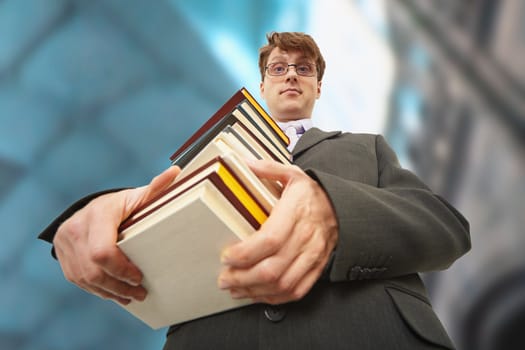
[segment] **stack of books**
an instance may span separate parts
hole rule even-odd
[[[135,265],[140,268],[144,276],[143,284],[149,293],[143,302],[134,301],[123,307],[151,327],[155,329],[206,316],[249,304],[251,300],[236,300],[217,287],[217,278],[221,269],[220,253],[226,246],[249,237],[264,223],[280,195],[282,185],[275,181],[258,178],[245,163],[245,159],[269,159],[285,164],[291,164],[291,156],[286,147],[290,141],[275,122],[246,89],[241,88],[171,156],[173,164],[180,166],[182,171],[167,189],[138,209],[121,224],[117,244]]]

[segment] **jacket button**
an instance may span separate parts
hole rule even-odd
[[[265,308],[264,313],[265,317],[270,321],[276,323],[281,321],[285,318],[286,314],[286,312],[282,307],[274,306],[269,306]]]

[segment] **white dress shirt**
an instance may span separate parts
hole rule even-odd
[[[312,121],[309,117],[304,119],[300,119],[292,121],[284,122],[277,122],[278,126],[282,129],[289,138],[290,139],[290,143],[287,148],[291,152],[294,148],[299,138],[309,129],[313,127]]]

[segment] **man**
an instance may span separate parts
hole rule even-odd
[[[399,166],[396,156],[381,136],[322,131],[311,127],[310,120],[315,102],[320,96],[325,63],[317,46],[310,36],[300,33],[269,33],[268,44],[260,50],[261,96],[265,99],[271,115],[286,127],[297,121],[306,130],[293,149],[294,165],[290,166],[264,161],[248,164],[258,176],[280,180],[285,185],[281,198],[259,232],[248,239],[226,248],[220,258],[225,267],[218,277],[218,287],[229,291],[233,298],[251,298],[260,303],[170,327],[165,349],[449,349],[453,346],[433,311],[418,273],[445,268],[471,248],[467,221],[444,200],[430,191],[417,177]],[[53,222],[39,237],[53,242],[55,251],[66,278],[91,293],[126,304],[132,299],[143,300],[147,292],[140,286],[142,274],[116,246],[117,227],[133,210],[167,186],[181,170],[173,166],[152,180],[148,186],[109,193],[98,193],[80,200]]]

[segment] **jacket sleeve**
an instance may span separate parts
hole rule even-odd
[[[414,273],[445,269],[469,250],[471,246],[468,222],[460,213],[442,198],[434,194],[412,173],[400,167],[396,156],[382,136],[377,136],[375,141],[378,175],[377,186],[361,183],[330,174],[317,169],[305,169],[307,173],[319,183],[327,193],[335,210],[339,225],[339,238],[329,273],[330,280],[337,281],[395,277]]]
[[[61,224],[76,213],[77,211],[81,209],[94,199],[100,196],[108,193],[115,192],[125,189],[126,188],[120,188],[118,189],[114,189],[106,190],[94,193],[87,196],[77,201],[68,208],[51,222],[38,236],[38,238],[46,241],[52,243],[56,232]],[[53,247],[51,253],[56,259],[56,256]]]

